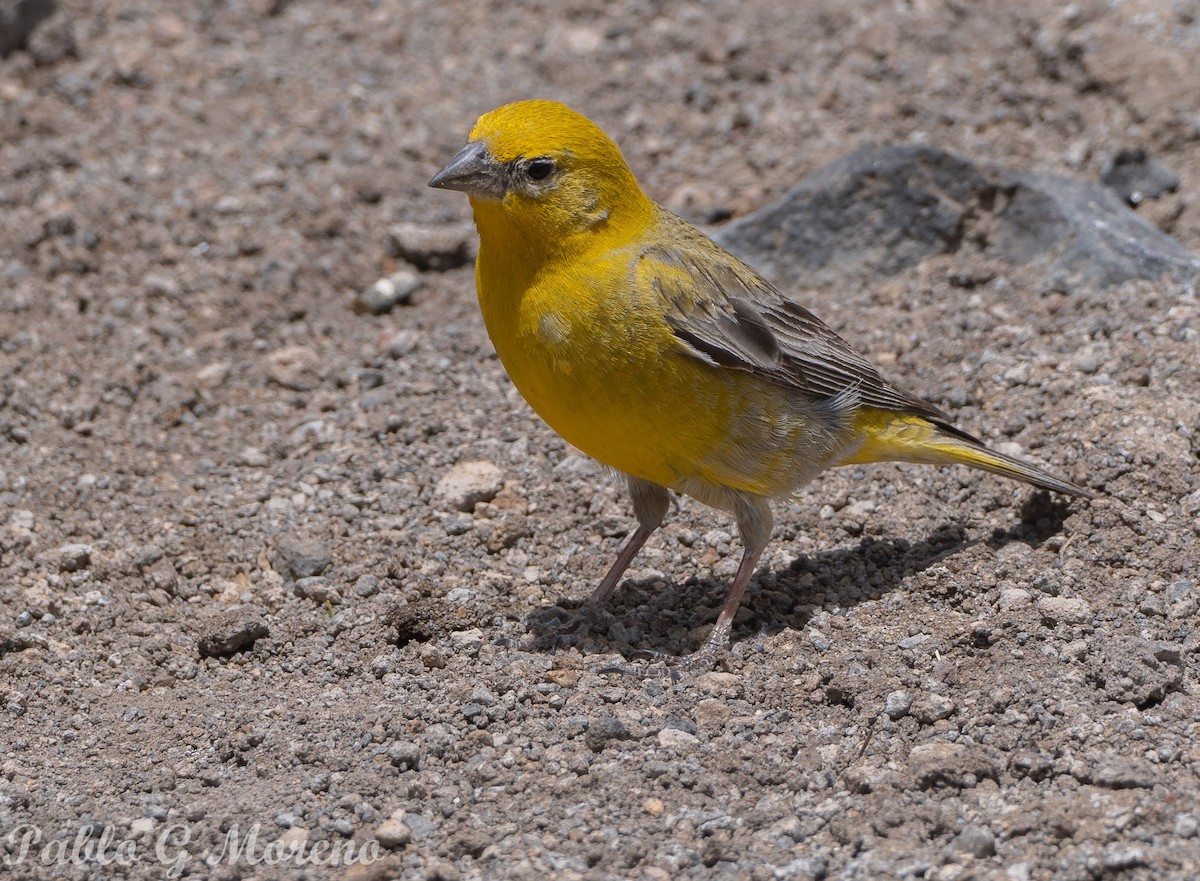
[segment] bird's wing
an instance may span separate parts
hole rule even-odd
[[[717,367],[750,371],[782,386],[794,388],[817,400],[850,398],[865,406],[925,417],[940,424],[949,418],[931,404],[888,383],[868,359],[859,354],[811,312],[788,299],[754,271],[702,235],[678,221],[685,238],[679,244],[658,242],[642,252],[638,267],[639,283],[648,285],[661,300],[666,322],[686,352]]]

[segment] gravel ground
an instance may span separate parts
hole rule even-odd
[[[516,97],[557,97],[592,117],[617,138],[650,195],[697,222],[716,224],[769,203],[805,175],[867,143],[930,144],[985,162],[1097,181],[1121,151],[1143,149],[1180,179],[1137,213],[1200,253],[1200,6],[1193,0],[1016,4],[781,2],[450,3],[427,2],[64,2],[0,68],[0,859],[15,878],[868,879],[1190,879],[1200,876],[1200,709],[1196,697],[1200,490],[1200,301],[1186,285],[1165,278],[1109,288],[1043,289],[1036,273],[963,249],[888,277],[816,284],[795,294],[902,383],[952,411],[963,427],[1104,493],[1097,501],[1063,503],[981,474],[884,465],[831,472],[778,514],[778,526],[717,671],[682,683],[600,672],[643,648],[686,653],[703,641],[741,554],[729,519],[683,499],[614,597],[609,632],[553,651],[526,648],[593,587],[633,522],[627,502],[606,474],[554,436],[521,401],[496,361],[474,304],[467,203],[424,187],[483,111]]]

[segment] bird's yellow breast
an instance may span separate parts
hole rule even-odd
[[[704,381],[688,372],[673,352],[670,331],[651,310],[637,308],[629,254],[609,254],[580,266],[578,260],[568,268],[544,271],[528,284],[507,269],[503,253],[492,258],[485,247],[478,258],[477,287],[485,325],[507,373],[534,410],[567,441],[607,465],[663,485],[672,486],[698,452],[714,444],[727,406],[728,383]]]
[[[638,285],[635,250],[617,248],[524,278],[504,251],[483,246],[477,267],[477,290],[487,330],[510,378],[535,411],[567,441],[605,464],[654,483],[696,494],[707,488],[724,487],[766,495],[786,494],[810,476],[798,457],[810,442],[813,417],[805,402],[767,385],[754,376],[709,365],[686,353],[666,323],[653,291]]]

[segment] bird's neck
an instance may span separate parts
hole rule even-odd
[[[534,278],[548,264],[564,265],[563,261],[586,260],[589,256],[623,246],[640,236],[652,220],[654,204],[638,190],[625,199],[584,204],[574,213],[569,215],[552,212],[514,212],[503,203],[478,199],[471,199],[476,226],[481,239],[481,251],[506,264],[508,273]]]

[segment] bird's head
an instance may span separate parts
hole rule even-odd
[[[512,240],[513,236],[538,240],[544,245],[563,243],[581,234],[632,229],[649,220],[652,204],[640,189],[618,147],[593,122],[558,102],[531,100],[506,105],[481,116],[471,132],[467,145],[428,183],[431,187],[463,191],[469,195],[482,239]]]

